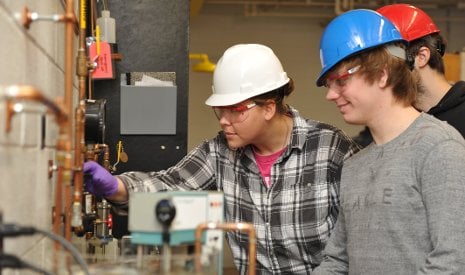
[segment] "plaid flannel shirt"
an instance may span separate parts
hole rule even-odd
[[[339,209],[339,188],[341,168],[345,159],[358,151],[358,146],[340,130],[327,124],[302,118],[296,109],[290,108],[294,123],[290,145],[287,150],[277,159],[271,170],[271,188],[266,187],[256,164],[250,146],[234,150],[228,148],[226,139],[221,131],[214,139],[205,141],[193,150],[174,166],[166,170],[155,172],[128,172],[118,176],[125,184],[129,192],[154,192],[164,190],[208,190],[223,191],[225,200],[225,222],[245,222],[253,224],[256,230],[257,238],[256,246],[257,274],[309,274],[323,259],[322,251],[335,224]],[[242,232],[228,232],[227,237],[237,267],[241,274],[246,274],[248,257],[248,235]]]

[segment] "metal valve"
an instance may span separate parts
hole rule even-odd
[[[174,205],[171,200],[167,199],[161,199],[156,205],[155,210],[155,214],[157,221],[161,223],[163,230],[162,236],[163,242],[163,255],[164,253],[162,267],[164,274],[169,274],[171,267],[171,250],[169,245],[170,243],[170,236],[169,229],[176,215],[176,209]]]
[[[174,205],[171,201],[172,200],[165,199],[161,199],[157,204],[155,210],[155,214],[158,221],[162,224],[163,230],[163,242],[169,244],[170,240],[169,239],[169,228],[176,215],[176,209]]]

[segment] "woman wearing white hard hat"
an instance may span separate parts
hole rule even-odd
[[[299,115],[298,111],[284,103],[284,99],[293,91],[293,84],[283,69],[281,63],[270,48],[257,44],[240,44],[227,49],[217,64],[214,74],[212,95],[207,99],[206,104],[212,106],[222,130],[216,137],[202,143],[174,166],[164,171],[146,173],[129,172],[116,176],[111,175],[97,164],[92,162],[85,163],[85,171],[93,176],[86,183],[87,189],[95,194],[104,196],[111,201],[127,201],[129,192],[155,192],[165,190],[218,190],[224,192],[225,204],[225,221],[235,223],[243,222],[253,224],[257,234],[257,246],[256,266],[258,274],[307,274],[322,261],[322,250],[335,224],[339,207],[339,183],[341,167],[345,159],[358,151],[357,145],[340,130],[329,125],[312,120],[306,120]],[[236,265],[241,274],[246,274],[248,258],[248,239],[240,232],[228,232],[228,239]]]

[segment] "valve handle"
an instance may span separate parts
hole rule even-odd
[[[176,209],[174,205],[171,200],[167,199],[161,199],[157,204],[155,210],[155,215],[157,219],[161,224],[163,228],[163,242],[167,244],[169,244],[170,240],[169,232],[169,228],[176,215]]]

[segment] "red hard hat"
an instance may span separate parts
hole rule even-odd
[[[439,33],[440,31],[428,14],[422,10],[412,5],[406,4],[393,4],[391,5],[387,5],[380,8],[376,11],[385,16],[389,20],[397,27],[404,39],[410,42],[419,38],[435,33]]]

